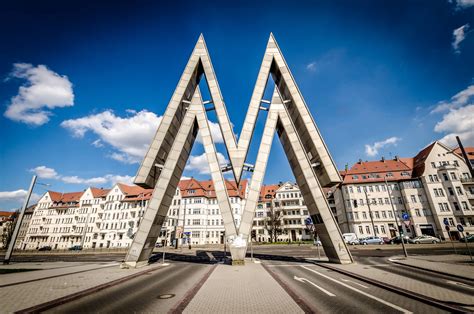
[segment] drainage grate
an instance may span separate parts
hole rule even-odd
[[[160,295],[156,298],[161,299],[169,299],[174,297],[176,295],[174,294],[164,294]]]

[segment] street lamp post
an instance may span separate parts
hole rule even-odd
[[[21,211],[17,220],[13,234],[10,240],[10,242],[4,259],[3,264],[9,264],[11,257],[15,244],[19,231],[23,218],[25,211],[27,207],[34,187],[37,177],[35,174],[32,178],[32,180]]]
[[[384,178],[388,196],[389,196],[389,201],[391,205],[392,213],[393,213],[396,225],[397,230],[399,227],[398,217],[395,211],[393,202],[390,194],[388,185],[387,180],[387,176],[384,177]],[[403,232],[399,233],[402,246],[405,257],[408,257],[403,236]]]

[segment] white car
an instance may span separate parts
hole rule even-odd
[[[442,242],[437,238],[432,236],[426,235],[422,235],[408,240],[410,243],[419,244],[433,243],[434,244]]]
[[[354,245],[359,244],[359,240],[356,234],[354,233],[346,233],[342,234],[343,237],[345,242],[348,244]]]

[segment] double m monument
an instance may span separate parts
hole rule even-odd
[[[135,184],[148,188],[154,188],[153,194],[125,260],[128,265],[134,267],[147,263],[153,250],[198,132],[201,136],[215,188],[216,197],[221,211],[225,229],[225,236],[233,261],[239,262],[244,260],[255,211],[275,131],[277,132],[295,177],[322,243],[325,252],[330,261],[338,263],[352,263],[352,257],[345,243],[321,187],[330,187],[340,182],[341,178],[315,123],[275,40],[274,35],[270,35],[244,123],[238,142],[232,128],[204,39],[201,34],[197,42],[166,110],[153,140],[136,176]],[[240,226],[235,225],[229,199],[210,130],[206,111],[215,111],[230,161],[231,169],[238,185],[246,166],[245,162],[258,114],[262,111],[266,111],[267,117],[251,179]],[[263,99],[265,89],[270,73],[275,84],[271,101]],[[199,81],[205,78],[211,99],[203,101],[199,88]]]

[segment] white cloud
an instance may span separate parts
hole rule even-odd
[[[465,9],[469,7],[474,6],[474,0],[454,0],[456,3],[456,8],[459,9]]]
[[[458,147],[457,142],[454,136],[459,136],[464,145],[469,146],[474,146],[474,103],[469,105],[455,109],[451,109],[448,113],[444,115],[441,121],[436,124],[434,130],[439,133],[447,133],[440,141],[451,147]]]
[[[36,126],[42,125],[49,121],[49,116],[52,115],[51,109],[58,107],[64,107],[73,106],[74,102],[74,97],[72,84],[66,76],[62,76],[50,70],[44,65],[39,65],[36,67],[30,64],[24,63],[16,63],[8,79],[13,78],[25,79],[27,82],[20,87],[17,95],[13,97],[4,114],[4,116],[12,120]]]
[[[433,113],[438,113],[461,107],[467,104],[471,99],[471,97],[474,97],[474,85],[470,85],[465,89],[453,96],[449,102],[442,101],[430,112]]]
[[[38,167],[31,169],[30,170],[30,171],[35,173],[39,178],[49,179],[53,179],[58,178],[58,174],[57,173],[54,169],[46,167],[47,166],[38,166]]]
[[[214,143],[222,143],[224,142],[221,130],[219,124],[211,121],[208,121],[210,132]],[[202,144],[202,139],[199,132],[197,137],[196,140],[198,142]]]
[[[386,146],[391,145],[395,145],[396,147],[397,143],[401,140],[401,138],[395,137],[391,137],[379,142],[376,142],[372,145],[366,144],[365,147],[365,151],[367,155],[372,157],[377,155],[380,149],[381,149]]]
[[[19,189],[21,190],[9,191],[0,191],[0,201],[11,201],[19,203],[23,203],[27,194],[27,190]],[[33,192],[30,198],[29,204],[31,204],[39,200],[40,197],[41,196]]]
[[[460,43],[466,38],[467,32],[469,28],[469,24],[466,24],[458,28],[453,31],[453,39],[452,46],[455,52],[459,54],[460,52]]]
[[[310,63],[306,65],[306,68],[308,71],[315,72],[317,68],[316,65],[317,65],[316,62],[310,62]]]
[[[139,112],[127,111],[133,115],[123,118],[115,115],[113,111],[108,110],[101,113],[87,116],[82,118],[67,120],[62,122],[61,126],[71,131],[74,136],[81,138],[89,131],[100,137],[92,143],[94,146],[99,147],[105,143],[113,147],[116,151],[108,156],[112,158],[127,163],[139,163],[144,157],[160,123],[162,118],[151,112],[144,110]]]
[[[81,138],[89,131],[99,137],[91,143],[96,147],[103,147],[105,143],[111,146],[115,151],[108,154],[109,157],[118,161],[129,164],[139,163],[144,157],[160,123],[162,118],[151,112],[144,110],[137,112],[133,110],[126,110],[131,115],[124,118],[117,116],[111,109],[103,112],[76,119],[67,120],[62,122],[61,126],[71,131],[73,136]],[[223,139],[219,124],[209,121],[209,126],[214,143],[223,143]],[[199,133],[196,142],[203,143]]]
[[[210,174],[209,164],[205,153],[202,154],[198,156],[190,156],[189,159],[188,163],[185,168],[185,170],[198,172],[200,174]],[[224,155],[219,152],[217,152],[217,156],[219,164],[223,165],[229,162],[228,161],[225,157]]]
[[[64,176],[57,173],[55,169],[49,168],[45,166],[39,166],[30,170],[40,178],[47,179],[53,179],[61,181],[65,183],[72,184],[78,184],[94,186],[97,185],[104,185],[108,184],[112,185],[118,182],[129,184],[133,184],[134,177],[126,175],[124,176],[108,174],[100,177],[87,178],[83,178],[76,176]]]

